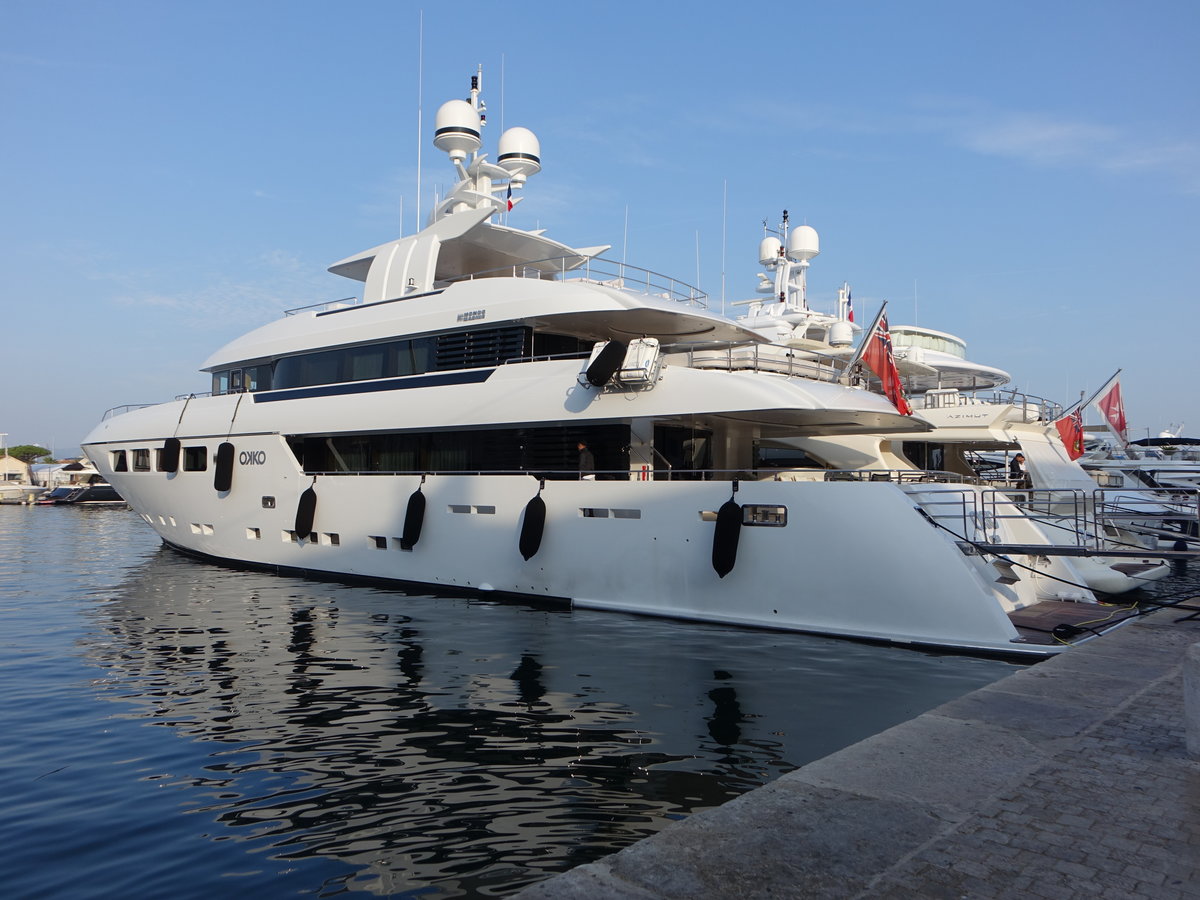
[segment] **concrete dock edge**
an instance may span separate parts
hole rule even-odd
[[[825,757],[717,808],[694,815],[621,851],[534,885],[514,895],[522,900],[769,898],[1152,898],[1162,900],[1200,896],[1200,760],[1189,754],[1191,716],[1200,716],[1200,693],[1184,701],[1185,669],[1192,665],[1188,691],[1200,692],[1200,621],[1176,622],[1179,614],[1165,609]]]

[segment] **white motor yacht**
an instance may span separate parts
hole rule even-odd
[[[478,75],[468,100],[453,100],[438,109],[434,145],[446,153],[459,178],[422,230],[344,258],[330,270],[362,284],[361,298],[298,309],[231,342],[206,361],[212,392],[109,413],[83,443],[95,466],[169,546],[207,560],[289,573],[550,600],[580,606],[992,654],[1042,656],[1093,636],[1112,624],[1067,558],[1036,552],[1053,542],[1036,522],[972,485],[845,479],[840,472],[809,470],[784,478],[765,452],[786,439],[923,434],[930,424],[899,412],[886,398],[843,380],[837,355],[820,358],[768,342],[757,329],[709,311],[702,292],[665,276],[599,258],[605,247],[574,248],[505,222],[542,160],[534,133],[513,127],[501,134],[494,163],[483,153]],[[981,540],[1035,547],[1019,557],[1023,570],[978,550]],[[783,253],[797,263],[808,252],[802,237]]]

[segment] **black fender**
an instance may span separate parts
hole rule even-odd
[[[530,500],[524,510],[519,541],[519,549],[524,559],[528,560],[534,556],[540,548],[544,530],[546,513],[546,505],[539,494]]]
[[[601,387],[606,384],[623,364],[627,350],[627,345],[621,341],[610,340],[600,351],[585,372],[585,380],[594,387]]]
[[[160,462],[161,470],[170,473],[174,473],[178,471],[181,448],[181,443],[178,438],[172,437],[165,440],[161,453]]]
[[[419,487],[409,498],[403,528],[400,544],[402,550],[412,550],[420,538],[426,506],[426,499]]]
[[[214,479],[214,489],[218,492],[226,492],[231,490],[233,475],[233,467],[235,455],[235,448],[231,442],[225,441],[219,445],[215,456]]]
[[[294,526],[294,530],[299,540],[305,540],[312,534],[315,517],[315,513],[317,502],[317,495],[314,487],[310,486],[300,496],[297,507]]]
[[[712,565],[718,576],[722,578],[734,569],[743,517],[742,507],[731,498],[722,505],[718,511],[714,531],[712,553]]]

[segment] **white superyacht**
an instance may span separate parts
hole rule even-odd
[[[707,310],[703,293],[666,277],[598,258],[607,247],[573,248],[502,221],[541,164],[539,141],[524,127],[502,133],[495,163],[482,153],[478,76],[467,100],[449,101],[438,111],[434,144],[447,154],[460,179],[422,230],[343,259],[329,270],[363,283],[361,299],[296,310],[230,343],[205,362],[213,392],[107,415],[83,443],[98,469],[169,546],[211,561],[307,575],[513,595],[597,608],[985,653],[1041,656],[1101,632],[1102,612],[1068,559],[1036,552],[1021,557],[1022,571],[980,548],[990,542],[1048,547],[1050,541],[1036,523],[973,485],[846,480],[830,469],[782,473],[766,452],[783,439],[923,433],[930,425],[897,410],[886,398],[845,382],[836,357],[803,360],[750,327]],[[803,228],[780,252],[798,262],[810,254]]]

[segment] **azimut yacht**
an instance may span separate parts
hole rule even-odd
[[[550,600],[579,606],[993,654],[1046,655],[1099,632],[1099,611],[1068,560],[1033,552],[1021,557],[1022,572],[978,548],[994,538],[1043,548],[1051,542],[1036,522],[962,484],[847,479],[833,469],[782,468],[774,451],[784,440],[925,434],[930,424],[844,377],[844,360],[812,356],[772,342],[757,327],[710,312],[703,292],[665,276],[600,258],[606,247],[574,248],[506,223],[542,162],[539,140],[526,128],[510,128],[500,136],[494,162],[483,151],[479,75],[467,98],[441,106],[432,143],[446,154],[459,179],[420,231],[346,257],[329,268],[362,286],[356,299],[297,309],[227,344],[203,363],[212,390],[147,407],[112,410],[85,440],[85,450],[101,472],[168,546],[206,560],[280,572]],[[814,234],[799,228],[780,244],[776,258],[797,265],[812,255]]]

